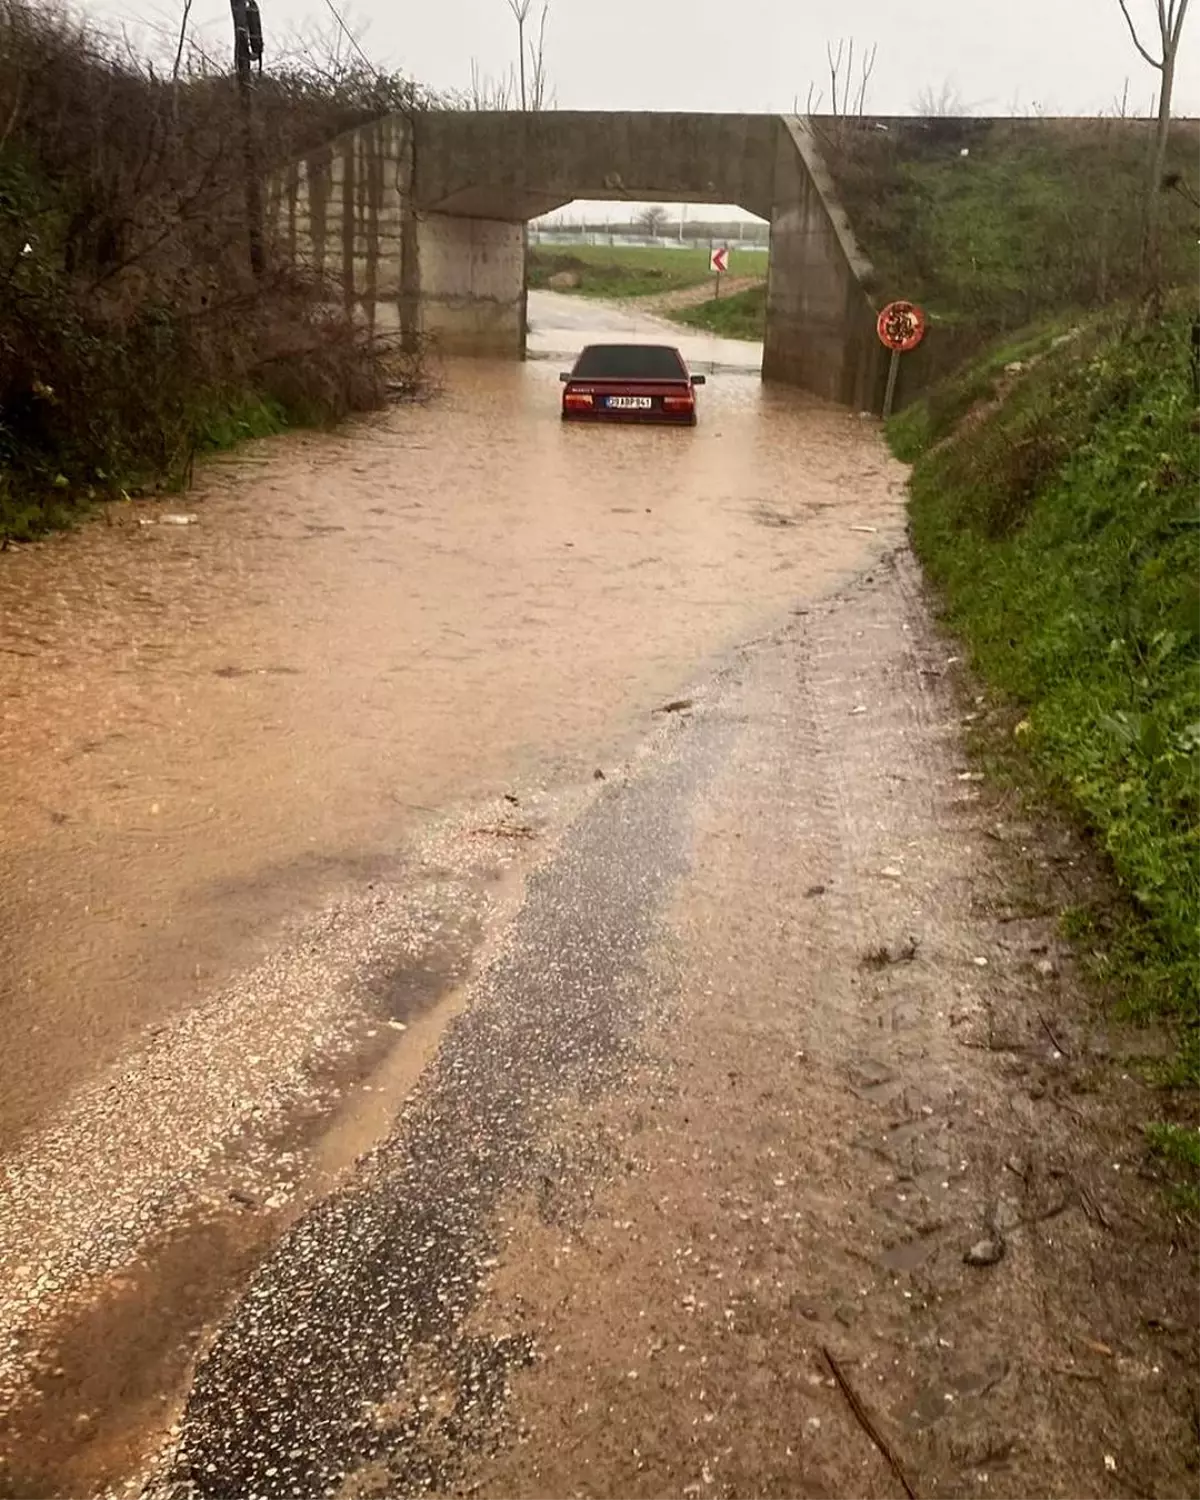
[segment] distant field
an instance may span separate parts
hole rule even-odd
[[[607,299],[649,296],[699,285],[710,278],[708,247],[671,250],[655,246],[584,246],[530,247],[528,262],[529,287],[546,290],[552,277],[560,273],[577,278],[577,284],[560,288],[572,294]],[[730,275],[766,275],[766,256],[763,252],[735,251],[730,256]]]
[[[765,284],[713,300],[709,300],[693,306],[670,311],[666,315],[676,322],[724,337],[760,341],[764,338],[766,314],[766,289]]]

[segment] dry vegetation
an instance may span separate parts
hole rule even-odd
[[[176,483],[185,478],[199,449],[297,421],[324,422],[378,404],[384,391],[382,349],[291,268],[267,266],[260,277],[250,272],[243,150],[234,80],[201,55],[182,58],[177,77],[162,77],[148,64],[57,10],[23,0],[0,0],[0,538],[26,535],[65,519],[83,502],[135,482]],[[364,63],[303,59],[254,84],[255,151],[262,170],[367,119],[421,102],[408,81],[378,74]]]

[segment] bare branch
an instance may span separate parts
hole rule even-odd
[[[176,87],[178,86],[180,70],[187,34],[187,28],[193,0],[185,0],[182,13],[177,48],[172,71],[172,80]]]
[[[827,56],[829,64],[831,80],[832,111],[835,116],[839,114],[838,103],[838,83],[844,48],[844,39],[839,38],[837,54],[835,59],[831,44],[827,42]]]
[[[858,93],[856,113],[860,117],[864,114],[866,95],[870,79],[874,69],[877,54],[878,44],[874,43],[862,66],[860,84]]]
[[[1125,19],[1133,41],[1136,48],[1143,58],[1153,67],[1161,70],[1163,66],[1163,61],[1153,57],[1140,40],[1134,23],[1127,5],[1127,0],[1117,0]]]
[[[364,51],[357,38],[349,28],[336,7],[333,0],[326,0],[327,5],[337,24],[340,32],[358,55],[361,60],[369,70],[379,76],[379,71]]]
[[[530,42],[529,53],[531,68],[530,107],[535,110],[542,110],[546,105],[547,79],[545,60],[545,36],[549,7],[548,0],[542,8],[536,43]]]

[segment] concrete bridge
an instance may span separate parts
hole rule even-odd
[[[519,359],[525,355],[525,223],[574,199],[735,203],[771,223],[763,376],[860,409],[879,408],[885,362],[874,333],[874,311],[867,289],[871,269],[859,251],[808,123],[798,117],[764,115],[558,112],[437,112],[388,117],[343,135],[290,168],[270,185],[270,215],[279,249],[340,286],[345,301],[374,321],[390,305],[404,330],[429,334],[449,353]]]

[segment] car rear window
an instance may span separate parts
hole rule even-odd
[[[585,349],[580,356],[573,372],[575,378],[656,379],[679,380],[685,378],[685,369],[678,353],[670,347],[646,345],[596,345]]]

